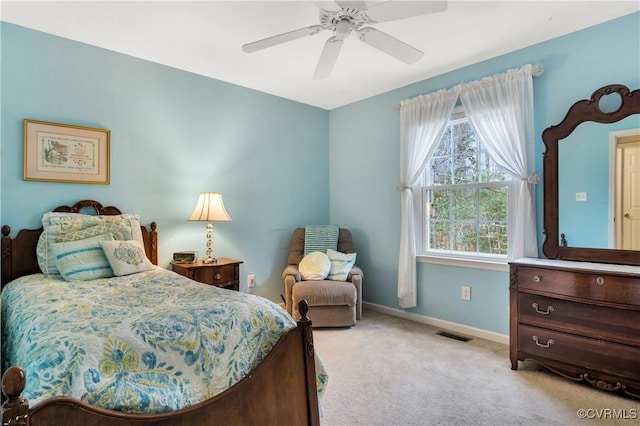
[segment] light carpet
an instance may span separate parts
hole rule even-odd
[[[314,329],[314,342],[329,374],[329,381],[322,403],[321,426],[382,425],[630,425],[640,424],[640,401],[595,389],[588,385],[575,383],[542,369],[532,362],[520,362],[518,371],[511,370],[507,345],[476,338],[467,343],[437,335],[438,328],[366,309],[356,327],[337,329]]]

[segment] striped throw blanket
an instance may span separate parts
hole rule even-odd
[[[304,255],[315,251],[319,251],[325,253],[327,249],[337,250],[338,237],[339,233],[339,227],[336,225],[307,225],[305,228],[305,240]]]

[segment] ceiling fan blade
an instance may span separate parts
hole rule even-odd
[[[302,28],[267,38],[242,45],[242,50],[245,52],[250,53],[270,47],[283,43],[307,36],[314,35],[322,30],[322,26],[318,25],[314,25],[308,27]]]
[[[407,64],[411,64],[416,62],[421,59],[424,53],[421,51],[385,33],[374,28],[370,27],[365,27],[358,31],[358,36],[360,40]]]
[[[334,36],[327,40],[324,47],[314,73],[313,79],[317,80],[326,78],[330,75],[344,42]]]
[[[335,0],[335,3],[341,8],[352,8],[360,10],[365,11],[368,9],[368,5],[366,1],[357,1],[339,0]]]
[[[311,2],[319,8],[319,9],[328,10],[339,10],[340,8],[335,1],[328,1],[324,0],[326,1],[313,1]]]
[[[376,22],[382,22],[402,19],[445,11],[447,8],[447,1],[386,1],[369,6],[367,13],[368,17]]]

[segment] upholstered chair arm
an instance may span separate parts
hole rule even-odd
[[[297,266],[295,265],[288,265],[284,270],[282,274],[282,278],[285,279],[289,276],[293,276],[295,281],[300,281],[301,279],[300,273]]]
[[[358,266],[354,265],[349,273],[347,280],[351,281],[351,277],[355,275],[359,275],[362,279],[364,276],[363,272]]]
[[[364,274],[362,270],[358,267],[354,265],[351,270],[346,280],[353,283],[356,288],[357,299],[356,312],[356,320],[361,320],[362,314],[362,282]]]
[[[285,286],[285,308],[290,315],[293,315],[293,309],[292,290],[295,283],[300,281],[301,277],[297,265],[289,265],[283,270],[282,276]]]

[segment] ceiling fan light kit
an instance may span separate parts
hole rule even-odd
[[[323,30],[330,30],[335,34],[327,40],[322,51],[313,76],[314,79],[322,79],[330,76],[345,39],[354,31],[358,34],[358,39],[363,42],[407,64],[417,63],[423,56],[423,52],[385,33],[370,26],[380,22],[396,20],[444,11],[447,7],[447,1],[387,1],[375,3],[369,7],[365,1],[339,1],[334,2],[341,8],[336,11],[321,9],[319,15],[320,25],[314,25],[280,34],[243,45],[243,51],[250,53],[300,38],[317,34]]]

